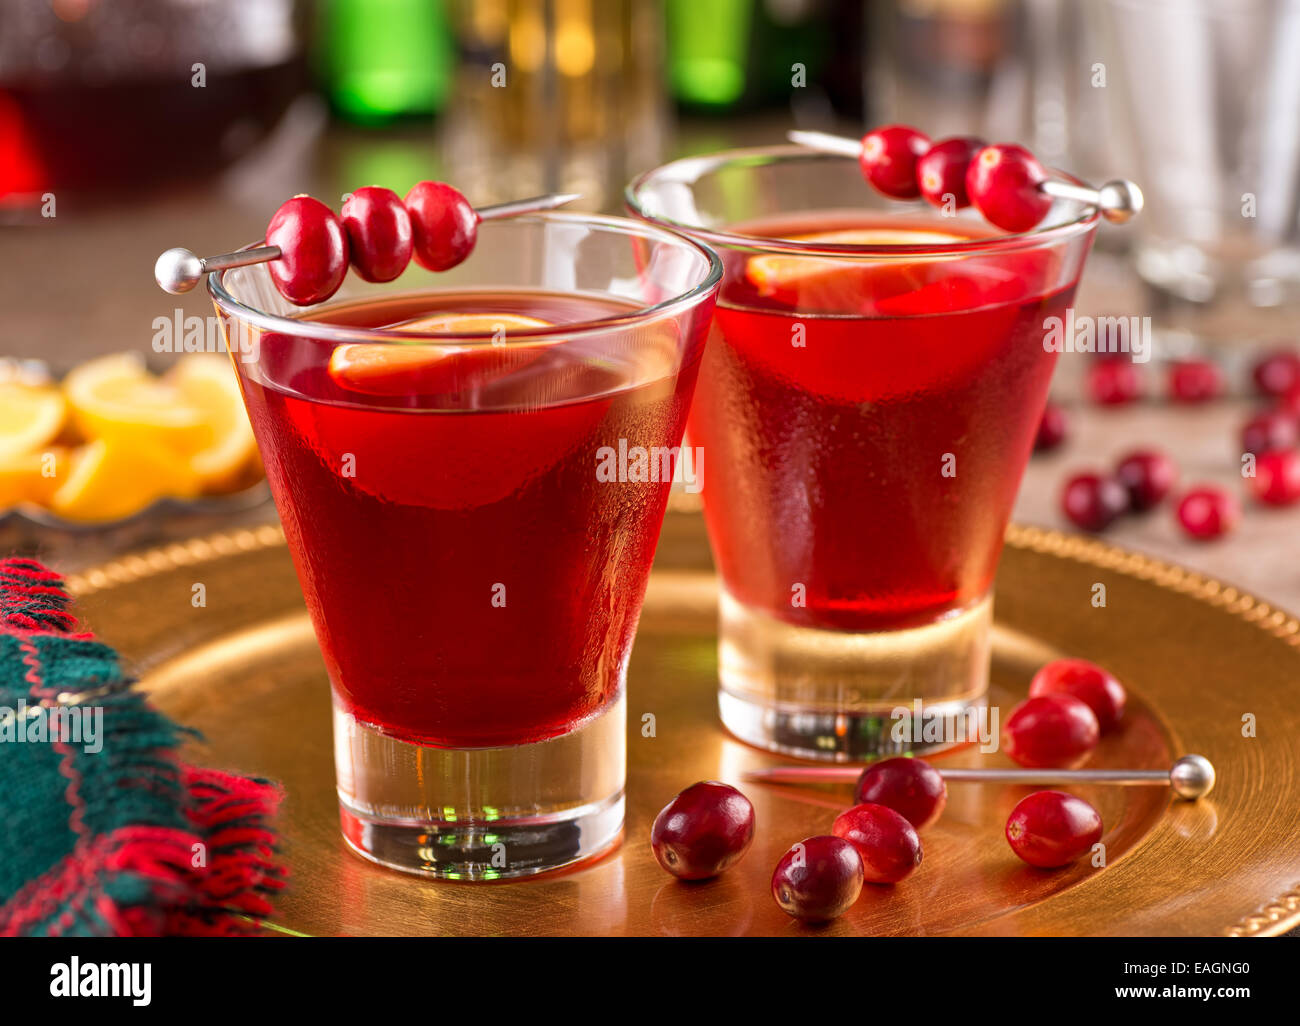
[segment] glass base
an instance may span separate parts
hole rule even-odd
[[[464,749],[433,748],[402,741],[354,718],[334,699],[334,737],[341,825],[346,842],[363,857],[397,870],[447,879],[496,880],[534,875],[595,857],[610,848],[620,837],[624,815],[625,737],[625,698],[621,697],[570,733],[541,742],[507,747]]]
[[[794,626],[738,602],[723,589],[720,598],[719,657],[719,711],[723,725],[740,740],[761,748],[802,758],[842,762],[866,760],[898,754],[936,752],[967,741],[982,714],[988,682],[992,604],[991,594],[971,606],[923,627],[881,632],[853,632]]]

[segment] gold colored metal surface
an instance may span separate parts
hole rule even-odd
[[[189,754],[196,762],[280,779],[288,792],[281,821],[292,884],[277,902],[280,928],[312,934],[475,935],[783,935],[811,932],[780,913],[769,893],[770,870],[791,843],[825,831],[850,798],[848,789],[744,785],[759,817],[755,844],[738,867],[713,883],[679,884],[660,869],[649,852],[648,829],[659,808],[685,784],[710,777],[738,783],[743,770],[782,761],[729,739],[716,724],[713,584],[697,515],[669,514],[632,661],[629,682],[629,812],[623,845],[608,856],[568,872],[517,883],[478,885],[423,881],[376,867],[347,852],[339,835],[334,796],[328,686],[283,540],[276,528],[238,531],[124,558],[69,579],[86,624],[122,651],[162,708],[207,736]],[[869,887],[849,914],[816,932],[833,935],[1276,934],[1300,924],[1300,621],[1220,582],[1094,541],[1040,529],[1012,527],[998,577],[992,699],[1007,712],[1024,694],[1036,665],[1058,654],[1084,655],[1110,667],[1130,687],[1131,705],[1123,731],[1102,741],[1090,765],[1165,768],[1179,753],[1200,752],[1215,762],[1219,783],[1209,799],[1175,803],[1163,788],[1078,788],[1103,814],[1108,865],[1102,870],[1083,863],[1053,873],[1031,869],[1013,857],[1001,833],[1008,812],[1030,788],[953,784],[944,818],[923,833],[925,860],[913,877],[894,888]],[[968,749],[940,757],[945,765],[1009,765],[1005,758]],[[1243,716],[1256,725],[1256,738],[1243,737]],[[1093,606],[1097,584],[1105,585],[1105,606]]]

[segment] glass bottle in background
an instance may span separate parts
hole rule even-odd
[[[665,11],[669,87],[676,102],[690,110],[719,112],[781,104],[811,95],[825,98],[834,112],[844,117],[861,117],[864,5],[853,0],[668,0]]]
[[[461,57],[442,137],[449,178],[474,183],[474,199],[479,203],[549,191],[580,192],[587,207],[616,207],[623,181],[660,158],[666,122],[666,103],[662,86],[662,15],[659,5],[617,0],[460,0],[451,6],[453,29]]]
[[[342,118],[362,123],[382,123],[401,116],[432,116],[441,110],[451,89],[456,55],[443,0],[327,0],[320,7],[318,70],[331,105]]]

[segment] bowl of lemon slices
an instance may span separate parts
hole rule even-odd
[[[162,375],[152,373],[137,353],[103,355],[75,367],[59,382],[38,363],[9,361],[0,366],[0,521],[16,519],[47,527],[94,529],[158,513],[245,508],[266,501],[267,489],[233,367],[226,356],[212,353],[186,354]]]

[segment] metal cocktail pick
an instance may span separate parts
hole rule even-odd
[[[1103,217],[1113,223],[1122,224],[1127,222],[1143,210],[1144,197],[1136,183],[1126,179],[1116,179],[1105,183],[1096,189],[1050,178],[1039,185],[1040,190],[1051,197],[1073,200],[1098,207]],[[858,157],[862,149],[862,141],[815,131],[792,131],[786,134],[790,141],[813,149],[845,156]]]
[[[1170,786],[1179,797],[1194,800],[1209,794],[1216,782],[1215,769],[1208,759],[1198,754],[1189,754],[1178,759],[1169,770],[1088,769],[1071,770],[1059,769],[936,768],[946,781],[1039,784],[1092,784],[1147,785],[1158,784]],[[746,780],[769,783],[824,783],[856,781],[862,771],[861,767],[780,767],[748,771],[742,775]]]
[[[186,248],[172,248],[161,254],[155,263],[155,280],[163,290],[172,294],[181,294],[191,291],[209,272],[251,265],[276,259],[282,254],[278,246],[261,246],[234,253],[229,253],[208,257],[199,257]],[[480,220],[489,220],[558,208],[580,198],[580,194],[548,194],[479,208],[477,212]]]

